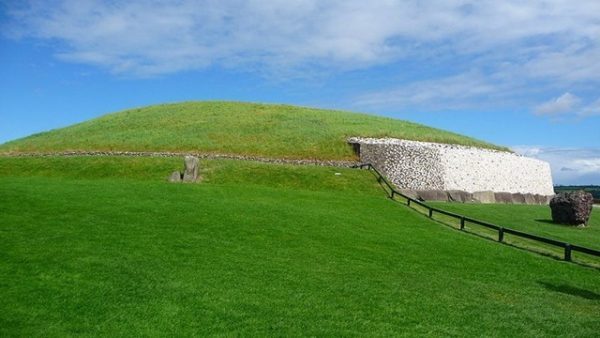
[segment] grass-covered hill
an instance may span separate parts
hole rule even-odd
[[[105,151],[155,151],[198,152],[264,156],[269,157],[326,159],[352,159],[354,155],[345,140],[350,136],[393,137],[415,140],[478,146],[498,149],[499,147],[461,135],[405,121],[363,114],[292,106],[231,102],[187,102],[182,103],[157,105],[114,113],[68,127],[37,134],[0,145],[0,152]]]

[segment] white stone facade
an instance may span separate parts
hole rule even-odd
[[[380,170],[400,189],[415,190],[459,190],[471,193],[485,191],[543,195],[549,196],[554,194],[553,185],[549,164],[543,161],[525,157],[512,153],[472,147],[395,139],[351,138],[348,143],[359,144],[361,162],[371,163]]]

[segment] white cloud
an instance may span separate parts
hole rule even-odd
[[[396,78],[399,82],[355,96],[354,106],[402,109],[511,109],[530,110],[539,115],[583,118],[600,114],[600,47],[600,1],[540,0],[523,1],[519,0],[469,2],[462,0],[402,1],[386,0],[371,2],[360,0],[247,0],[166,0],[162,1],[148,0],[117,1],[101,0],[28,0],[6,4],[8,19],[1,23],[0,31],[14,38],[32,38],[49,43],[56,57],[63,61],[97,66],[122,76],[145,77],[216,67],[260,74],[272,79],[283,80],[333,74],[391,64],[400,65],[386,79]],[[547,92],[564,94],[556,99],[540,104],[539,97],[548,97]]]
[[[584,107],[581,111],[579,115],[583,117],[600,115],[600,98],[595,101]]]
[[[358,97],[353,102],[358,106],[378,107],[393,106],[411,107],[414,106],[423,106],[434,109],[440,108],[449,109],[454,109],[461,108],[464,103],[468,102],[472,103],[474,99],[492,96],[498,91],[498,85],[491,82],[482,74],[474,72],[438,79],[413,82],[397,88],[389,89],[365,94]]]
[[[410,58],[424,61],[443,60],[453,55],[475,57],[495,69],[510,66],[511,74],[533,77],[544,77],[573,82],[597,80],[600,75],[600,26],[597,15],[600,11],[600,2],[595,0],[579,1],[490,1],[469,3],[462,0],[421,1],[303,0],[241,1],[194,0],[160,1],[144,0],[120,2],[93,0],[68,0],[40,1],[30,0],[21,5],[9,5],[8,13],[13,20],[3,25],[3,30],[15,37],[31,37],[59,42],[61,47],[56,56],[68,61],[102,66],[116,73],[146,76],[207,67],[213,65],[269,72],[339,71],[364,68]]]
[[[570,184],[581,185],[600,184],[600,148],[560,148],[533,146],[516,146],[511,148],[516,152],[525,156],[537,158],[549,162],[551,167],[553,178],[555,184],[570,185]]]
[[[568,92],[554,99],[539,105],[535,108],[534,113],[537,115],[556,115],[574,112],[577,109],[581,102],[580,98]]]
[[[56,40],[63,43],[65,48],[57,55],[64,60],[104,66],[117,73],[132,73],[138,75],[153,75],[200,68],[215,64],[228,67],[254,67],[276,69],[290,69],[316,63],[322,67],[336,65],[340,68],[358,68],[384,62],[398,53],[398,48],[385,40],[397,33],[395,10],[399,8],[395,2],[381,2],[367,7],[357,1],[238,1],[136,1],[120,2],[65,0],[52,3],[34,2],[12,12],[20,26],[13,34]]]
[[[600,99],[590,103],[584,103],[582,99],[577,96],[567,92],[556,98],[538,105],[534,108],[534,112],[536,115],[557,116],[562,115],[564,116],[569,115],[580,119],[591,116],[600,115]]]
[[[600,173],[600,157],[596,158],[586,159],[577,159],[573,161],[573,165],[574,164],[576,168],[578,168],[580,173],[585,174],[596,173]]]

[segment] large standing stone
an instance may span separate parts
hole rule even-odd
[[[577,191],[575,192],[559,193],[550,201],[550,205],[552,212],[552,217],[554,222],[557,223],[573,225],[586,225],[593,208],[593,196],[589,193],[582,191]]]
[[[199,159],[197,157],[193,156],[185,156],[184,163],[185,163],[185,167],[183,177],[183,181],[186,182],[195,182],[198,178],[199,163]]]

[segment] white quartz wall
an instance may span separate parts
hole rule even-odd
[[[554,195],[553,186],[549,164],[543,161],[505,152],[471,147],[394,139],[352,138],[349,143],[360,143],[360,157],[362,162],[369,162],[379,169],[397,186],[402,189],[415,190],[460,190],[468,192],[488,191],[545,195]]]

